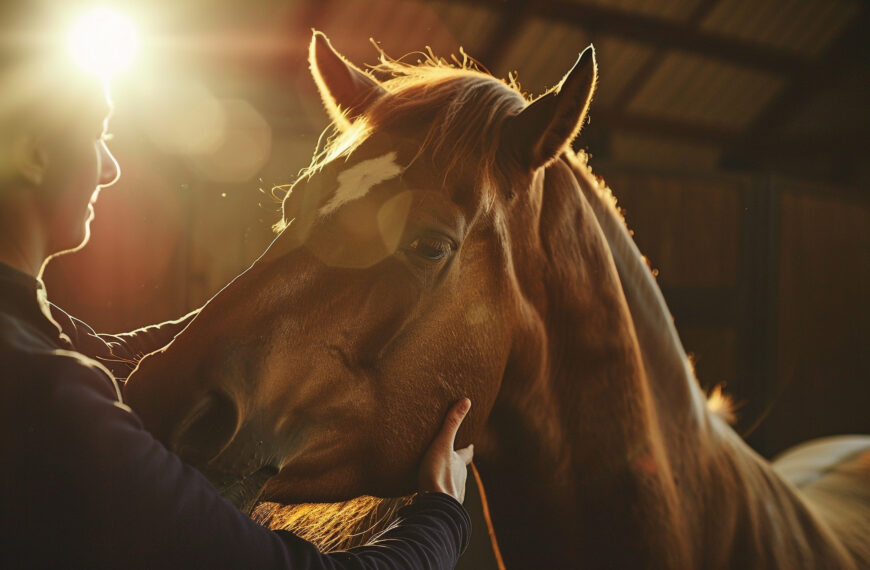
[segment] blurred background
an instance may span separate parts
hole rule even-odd
[[[101,331],[118,332],[177,316],[202,304],[254,260],[269,242],[280,210],[269,189],[290,182],[308,161],[327,120],[308,72],[306,57],[312,27],[326,32],[337,49],[360,66],[377,62],[369,37],[395,58],[427,48],[445,58],[463,49],[499,78],[515,72],[524,90],[535,95],[558,82],[587,44],[595,43],[601,77],[589,122],[575,145],[591,154],[591,167],[613,187],[640,247],[652,262],[703,387],[722,384],[741,406],[737,428],[760,453],[769,456],[810,437],[843,432],[870,432],[868,273],[870,269],[868,199],[870,132],[870,10],[863,0],[625,0],[521,1],[317,0],[205,1],[130,0],[111,4],[131,16],[141,36],[141,56],[113,85],[112,147],[123,169],[120,182],[100,195],[90,246],[51,264],[45,278],[52,300]]]

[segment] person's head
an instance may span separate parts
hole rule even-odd
[[[33,17],[24,15],[3,22],[4,39],[0,54],[0,201],[5,219],[19,214],[26,217],[28,224],[40,226],[31,235],[38,235],[45,257],[77,249],[86,243],[89,235],[89,223],[93,215],[92,205],[101,187],[111,185],[119,176],[118,166],[105,144],[107,122],[111,107],[107,92],[99,79],[78,70],[57,42],[45,41],[42,29],[37,34],[32,26]]]

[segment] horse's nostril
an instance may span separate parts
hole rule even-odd
[[[236,406],[226,394],[215,392],[209,392],[192,410],[186,419],[177,427],[170,440],[171,448],[187,461],[195,465],[204,465],[221,453],[233,439],[238,428],[239,416]]]
[[[265,479],[267,479],[276,475],[277,475],[280,470],[276,466],[267,465],[262,467],[259,471],[260,475]]]

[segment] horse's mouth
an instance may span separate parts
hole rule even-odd
[[[250,515],[260,496],[268,480],[279,472],[279,469],[271,465],[266,465],[250,474],[244,476],[229,484],[218,487],[219,494],[231,502],[244,513]]]

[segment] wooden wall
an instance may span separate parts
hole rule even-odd
[[[867,298],[870,258],[867,202],[837,188],[815,186],[777,178],[663,174],[615,169],[606,175],[639,246],[659,273],[658,278],[687,351],[693,355],[700,382],[706,389],[721,383],[739,404],[737,428],[760,453],[771,456],[791,445],[813,437],[839,433],[870,432],[870,381],[867,351],[870,326]]]
[[[764,434],[773,450],[814,436],[841,433],[869,433],[870,429],[870,314],[867,307],[870,288],[870,204],[853,198],[831,195],[828,189],[779,179],[773,183],[779,199],[779,248],[776,313],[777,333],[773,358],[776,368],[775,381],[768,386],[768,394],[780,394],[766,422]]]

